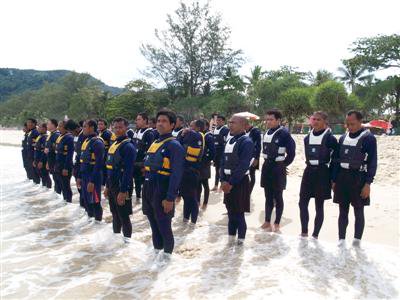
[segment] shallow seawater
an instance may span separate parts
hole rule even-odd
[[[142,215],[140,205],[134,206],[134,213],[132,217],[134,233],[130,244],[124,244],[121,237],[112,233],[111,220],[107,202],[103,203],[105,220],[100,224],[88,223],[85,213],[79,206],[76,194],[72,204],[67,204],[57,195],[25,181],[18,147],[0,147],[1,165],[1,299],[71,299],[94,298],[116,299],[147,298],[157,299],[198,298],[260,298],[268,296],[295,296],[305,294],[314,297],[398,298],[400,262],[397,248],[365,243],[361,249],[352,248],[350,244],[340,249],[336,244],[282,235],[269,234],[258,230],[249,229],[244,246],[228,246],[226,225],[209,224],[202,219],[194,230],[181,224],[181,214],[179,209],[174,220],[174,231],[176,239],[175,251],[172,259],[165,267],[155,264],[151,243],[151,232],[146,218]]]

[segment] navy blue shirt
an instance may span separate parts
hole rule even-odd
[[[136,158],[136,162],[143,162],[145,156],[148,149],[153,142],[154,140],[153,129],[146,128],[142,128],[141,129],[137,129],[134,133],[143,133],[142,139],[141,140],[135,139],[133,133],[132,135],[132,140],[136,148],[137,154]]]
[[[80,171],[78,174],[78,179],[82,176],[88,177],[90,182],[94,182],[100,180],[103,173],[104,159],[105,151],[105,147],[104,142],[100,139],[96,139],[92,144],[93,153],[95,157],[95,164],[91,165],[88,163],[80,163]],[[98,134],[94,134],[86,137],[85,141],[92,138]],[[82,149],[81,152],[82,155]]]
[[[51,168],[53,166],[56,158],[56,152],[55,154],[56,147],[55,143],[60,134],[59,131],[53,131],[52,133],[51,131],[46,141],[46,143],[45,148],[48,149],[47,158],[49,165]]]
[[[367,168],[365,180],[366,180],[366,183],[370,184],[373,182],[377,169],[377,142],[375,136],[371,133],[363,139],[362,146],[362,150],[361,148],[362,153],[367,154],[367,158],[366,162]],[[335,183],[338,173],[341,168],[339,163],[336,163],[334,167],[332,179]],[[364,127],[358,131],[354,133],[349,133],[350,138],[356,138],[366,129]],[[345,134],[340,137],[339,142],[339,154],[340,152],[340,148],[345,138],[346,134]]]
[[[131,142],[127,142],[121,146],[118,150],[121,156],[122,162],[123,170],[119,169],[115,170],[108,170],[108,177],[111,182],[119,181],[119,191],[122,193],[126,193],[129,187],[132,182],[133,174],[133,168],[136,157],[136,150],[134,144]],[[127,138],[128,138],[127,134],[116,138],[115,142],[121,142]],[[106,182],[109,184],[109,181]]]
[[[83,133],[83,131],[82,131],[78,134],[79,135],[74,137],[74,149],[76,153],[75,158],[75,165],[79,170],[80,162],[81,148],[83,143],[86,138],[86,137]]]
[[[202,162],[210,162],[214,160],[215,158],[215,150],[214,139],[211,133],[210,132],[206,132],[208,133],[205,133],[205,147],[204,154],[202,160]]]
[[[113,142],[113,135],[111,131],[107,129],[100,131],[99,136],[103,139],[105,148],[106,153]]]
[[[221,182],[227,181],[230,185],[234,185],[240,183],[240,182],[246,174],[249,169],[251,160],[253,159],[254,144],[250,138],[248,137],[241,139],[238,139],[246,133],[243,133],[233,136],[227,143],[232,144],[237,141],[236,147],[238,147],[239,162],[235,169],[233,169],[231,175],[225,175],[224,170],[225,159],[221,159],[221,168],[220,170]]]
[[[56,151],[56,163],[58,170],[61,170],[65,169],[71,171],[73,166],[74,143],[74,139],[72,134],[67,132],[64,136],[61,141],[57,146]]]
[[[278,137],[279,137],[278,146],[281,147],[286,147],[286,154],[284,162],[285,165],[288,166],[292,163],[295,157],[295,155],[296,145],[294,140],[291,135],[286,128],[282,128],[274,137],[274,139]],[[281,127],[282,126],[277,126],[279,127],[272,128],[267,131],[268,134],[271,134]]]
[[[47,136],[46,134],[40,134],[37,138],[35,144],[35,148],[34,159],[36,163],[37,163],[41,162],[45,164],[46,162],[46,156],[44,152]]]
[[[203,139],[201,133],[195,131],[191,129],[187,131],[184,134],[182,133],[178,135],[177,139],[186,150],[187,147],[200,148],[198,147],[203,148]],[[196,162],[192,162],[185,159],[185,168],[187,168],[192,167],[197,168],[200,166],[200,162],[202,153],[200,151],[200,156],[198,160]]]
[[[166,142],[164,155],[170,160],[171,175],[169,177],[169,182],[166,200],[171,202],[175,200],[178,194],[178,190],[180,186],[182,176],[184,167],[185,156],[185,152],[181,144],[176,140],[172,140],[167,142]],[[151,181],[158,180],[159,177],[157,173],[150,172],[146,172],[146,179]],[[159,139],[157,139],[157,143],[172,136],[169,132],[168,134],[160,135]]]
[[[153,133],[154,140],[158,139],[160,135],[159,134],[157,130],[158,129],[153,128],[155,129],[152,129],[152,133]]]
[[[229,133],[229,129],[227,126],[223,125],[224,126],[219,126],[214,129],[215,130],[220,130],[219,133],[220,134],[214,135],[214,132],[212,132],[214,139],[215,148],[217,152],[223,152],[224,146],[224,144],[226,137]]]
[[[252,126],[248,132],[248,135],[253,142],[254,144],[253,158],[257,160],[261,159],[260,158],[261,148],[261,131],[257,128]]]
[[[26,151],[28,159],[34,160],[34,149],[36,141],[36,139],[39,135],[39,133],[37,129],[35,128],[28,133],[27,140],[27,144]]]

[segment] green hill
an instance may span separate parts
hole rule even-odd
[[[67,70],[60,70],[42,71],[26,69],[27,70],[11,68],[0,68],[0,102],[4,102],[9,96],[20,94],[27,91],[33,90],[37,90],[43,87],[45,83],[59,82],[62,78],[74,72]],[[94,77],[90,76],[90,81],[100,87],[101,90],[109,92],[113,95],[119,94],[124,90],[120,88],[109,86]]]

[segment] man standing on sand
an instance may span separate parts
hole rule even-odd
[[[249,169],[253,159],[253,155],[254,145],[252,141],[246,134],[246,129],[247,121],[245,118],[233,115],[229,122],[229,127],[232,138],[225,145],[223,157],[221,161],[221,188],[224,193],[224,201],[228,214],[228,227],[229,241],[232,242],[238,237],[237,243],[239,245],[243,244],[245,238],[247,227],[245,219],[245,212],[250,212],[250,196]]]
[[[286,187],[287,173],[287,167],[293,162],[295,155],[295,142],[289,132],[281,125],[282,115],[280,111],[274,109],[266,112],[265,118],[267,127],[268,129],[263,138],[263,151],[264,163],[262,167],[261,180],[261,185],[264,189],[265,197],[265,222],[262,226],[263,229],[280,233],[280,223],[284,207],[283,196],[283,191]],[[276,210],[276,216],[273,229],[271,223],[271,217],[274,206]]]
[[[364,206],[370,206],[370,186],[373,181],[377,168],[377,145],[376,138],[369,130],[362,127],[362,123],[363,115],[358,111],[352,110],[347,113],[346,120],[346,124],[348,132],[341,136],[339,143],[339,157],[338,164],[335,164],[333,175],[334,202],[339,204],[339,217],[338,221],[339,237],[339,245],[345,244],[346,231],[348,224],[348,217],[350,204],[353,206],[355,218],[355,228],[353,246],[360,246],[365,224],[364,211]]]
[[[324,220],[324,201],[331,198],[331,184],[333,165],[336,161],[338,156],[338,143],[327,124],[328,117],[327,114],[321,111],[317,111],[312,115],[313,123],[313,128],[304,139],[305,154],[306,160],[306,167],[303,174],[300,191],[300,198],[299,202],[301,226],[301,237],[308,237],[308,228],[309,216],[308,207],[310,198],[315,198],[315,206],[316,214],[314,224],[314,229],[312,235],[313,238],[317,239]]]

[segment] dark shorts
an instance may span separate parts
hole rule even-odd
[[[303,173],[300,191],[300,198],[303,199],[315,198],[317,200],[322,200],[331,199],[331,190],[330,171],[327,166],[323,165],[324,166],[307,166]]]
[[[216,168],[220,168],[222,158],[223,158],[224,151],[223,147],[222,149],[216,149],[215,157],[214,160],[214,164]]]
[[[333,202],[336,203],[348,204],[349,202],[354,207],[361,207],[370,205],[370,198],[362,199],[360,195],[362,189],[365,183],[365,173],[353,170],[348,170],[341,168],[340,169],[336,180],[336,184],[334,192],[334,197]]]
[[[262,167],[261,174],[261,187],[271,189],[275,191],[283,191],[286,187],[287,178],[286,171],[286,165],[282,162],[273,162],[265,161]]]
[[[89,182],[89,178],[85,176],[82,176],[82,180],[81,184],[82,188],[82,196],[86,203],[91,204],[100,203],[101,201],[101,187],[102,181],[97,179],[94,183],[94,189],[92,193],[87,192],[87,185]]]
[[[250,189],[249,178],[246,174],[238,184],[233,186],[232,190],[228,194],[224,194],[224,203],[226,207],[228,212],[235,213],[250,212]]]

